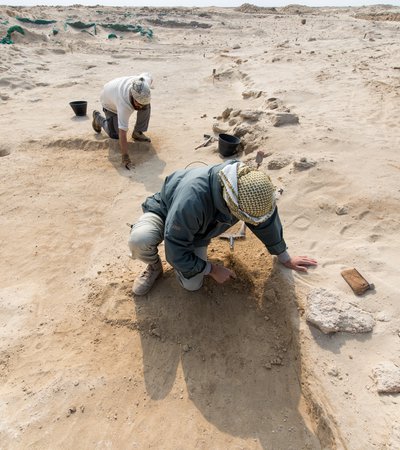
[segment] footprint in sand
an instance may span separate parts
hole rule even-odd
[[[298,216],[293,220],[292,225],[301,230],[305,230],[306,229],[310,226],[311,222],[306,216],[302,215],[301,215],[299,216]]]

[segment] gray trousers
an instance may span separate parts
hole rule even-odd
[[[118,118],[117,114],[104,108],[105,118],[99,114],[96,119],[96,120],[110,138],[115,139],[119,139]],[[142,132],[147,131],[150,119],[151,112],[151,108],[150,104],[145,106],[141,109],[136,111],[137,113],[135,126],[134,131]]]
[[[132,227],[128,243],[131,253],[132,259],[138,259],[147,264],[154,264],[159,261],[158,246],[164,239],[164,221],[157,215],[153,213],[144,213]],[[175,270],[176,276],[182,287],[189,291],[194,291],[199,289],[203,286],[204,272],[201,273],[189,279],[185,278],[180,271]],[[207,247],[197,247],[194,252],[196,255],[207,262]]]

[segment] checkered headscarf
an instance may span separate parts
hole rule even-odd
[[[254,169],[238,162],[224,167],[218,174],[223,188],[223,196],[232,215],[238,219],[251,224],[256,225],[265,221],[273,214],[276,205],[275,188],[272,183],[269,176],[260,170]]]

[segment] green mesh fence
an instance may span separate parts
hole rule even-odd
[[[153,31],[149,28],[145,28],[140,25],[123,24],[115,23],[100,23],[101,27],[121,32],[132,32],[137,33],[148,38],[153,38]],[[85,23],[81,21],[75,21],[67,20],[64,24],[64,30],[66,31],[68,26],[85,31],[90,28],[94,28],[94,34],[97,35],[96,23]],[[44,25],[53,24],[57,22],[56,20],[38,19],[32,19],[24,17],[16,17],[20,22],[34,24]],[[3,44],[12,44],[11,33],[8,33],[0,42]],[[7,30],[17,31],[24,34],[22,28],[18,26],[14,26]],[[109,40],[118,37],[113,33],[108,35]],[[54,28],[53,31],[54,35],[58,34],[58,30]]]
[[[122,24],[114,23],[100,23],[99,26],[121,32],[132,32],[139,33],[143,36],[147,36],[149,38],[153,37],[153,31],[150,29],[146,29],[139,25]]]
[[[17,25],[10,27],[7,31],[7,32],[6,36],[1,39],[0,40],[0,44],[13,44],[14,42],[11,38],[11,34],[14,32],[18,32],[23,35],[25,34],[23,28]]]
[[[94,32],[95,36],[97,34],[96,27],[96,23],[86,23],[79,21],[75,22],[71,22],[67,21],[69,22],[65,22],[64,28],[66,31],[67,27],[68,26],[69,26],[76,29],[80,29],[82,30],[93,27],[94,28]]]
[[[37,19],[33,19],[22,17],[18,17],[17,15],[16,19],[21,22],[26,23],[41,25],[45,25],[52,24],[58,22],[55,20]]]

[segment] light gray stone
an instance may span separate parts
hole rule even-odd
[[[251,121],[258,121],[262,112],[263,111],[255,110],[242,110],[240,113],[240,115],[243,119]]]
[[[371,332],[375,324],[374,318],[370,314],[351,304],[344,301],[337,295],[322,288],[314,289],[308,294],[307,301],[306,320],[326,334],[338,332],[361,333]]]
[[[262,91],[251,90],[247,90],[247,91],[242,92],[242,96],[244,99],[251,98],[258,98],[262,95]]]
[[[250,133],[252,128],[248,125],[244,124],[239,124],[235,127],[234,131],[234,135],[238,137],[242,137],[247,134]]]
[[[376,383],[378,393],[400,393],[400,367],[399,367],[391,361],[384,361],[376,366],[373,370],[373,378]]]
[[[270,170],[278,170],[283,168],[291,163],[291,159],[288,157],[279,157],[272,159],[268,162],[267,167]]]
[[[221,133],[226,133],[230,130],[229,129],[226,125],[222,125],[218,122],[215,122],[212,126],[213,131],[218,134]]]
[[[280,112],[281,113],[272,114],[271,117],[271,122],[273,126],[277,127],[285,125],[294,125],[299,123],[299,119],[297,115],[292,113],[288,113]]]

